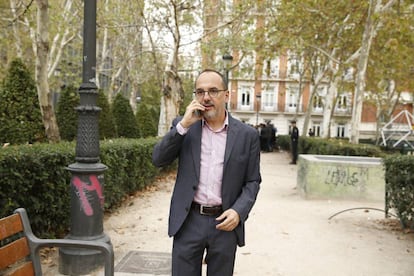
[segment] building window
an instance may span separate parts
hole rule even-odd
[[[254,91],[253,87],[249,84],[248,83],[244,83],[240,85],[240,88],[237,93],[237,109],[244,111],[253,111],[254,109],[254,96],[253,91]]]
[[[347,99],[347,95],[342,95],[338,96],[337,104],[337,108],[343,110],[347,109],[347,104],[348,106]]]
[[[287,90],[286,104],[287,110],[288,111],[292,112],[295,110],[296,110],[298,95],[299,95],[299,87],[296,85],[290,85]]]
[[[275,87],[271,86],[265,89],[264,90],[262,96],[262,103],[265,111],[274,111],[277,104],[276,98],[276,94]]]
[[[269,77],[270,77],[271,71],[271,60],[267,60],[266,63],[266,76]]]
[[[320,136],[321,131],[321,127],[319,122],[314,122],[312,127],[311,127],[314,133],[314,136]]]
[[[324,107],[323,106],[322,96],[318,95],[315,95],[313,99],[313,109],[316,110],[320,110]]]
[[[288,102],[289,100],[288,105],[290,107],[296,107],[297,104],[296,103],[297,95],[294,93],[290,92],[289,95]]]
[[[345,125],[343,124],[339,124],[337,127],[337,136],[338,138],[342,138],[345,137]]]
[[[250,93],[242,93],[242,105],[249,106],[250,104]]]
[[[270,60],[266,60],[265,65],[263,69],[264,70],[263,72],[264,76],[269,79],[274,78],[278,78],[279,74],[279,59],[268,59]]]
[[[288,72],[288,76],[295,79],[299,77],[303,70],[303,65],[302,58],[298,55],[296,55],[292,53],[288,54],[288,61],[287,66]]]
[[[298,57],[294,56],[292,56],[289,60],[289,73],[293,75],[293,74],[297,74],[299,71],[299,61]]]

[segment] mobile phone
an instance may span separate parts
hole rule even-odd
[[[203,113],[202,111],[197,109],[198,110],[196,110],[193,112],[196,117],[200,117],[204,114]],[[194,93],[193,95],[193,99],[195,99]]]
[[[197,117],[201,117],[203,114],[202,115],[202,111],[198,110],[195,110],[194,113]]]

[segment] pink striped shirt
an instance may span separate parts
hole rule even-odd
[[[221,128],[215,131],[209,126],[207,122],[203,120],[201,147],[200,174],[199,184],[194,199],[195,202],[205,205],[214,206],[222,204],[221,192],[223,171],[224,157],[226,144],[227,134],[228,118],[226,113],[226,118]]]

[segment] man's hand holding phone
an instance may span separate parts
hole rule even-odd
[[[187,106],[186,111],[181,121],[181,125],[185,128],[189,127],[196,122],[202,119],[204,110],[205,110],[205,107],[197,101],[195,100],[194,100]]]

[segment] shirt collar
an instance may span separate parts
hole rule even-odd
[[[222,130],[227,130],[229,122],[229,118],[227,110],[225,112],[225,119],[223,123],[222,127],[219,127],[221,128],[217,130],[217,132],[224,131]],[[211,129],[211,128],[208,124],[206,120],[203,117],[202,121],[202,125],[203,127],[206,126]]]

